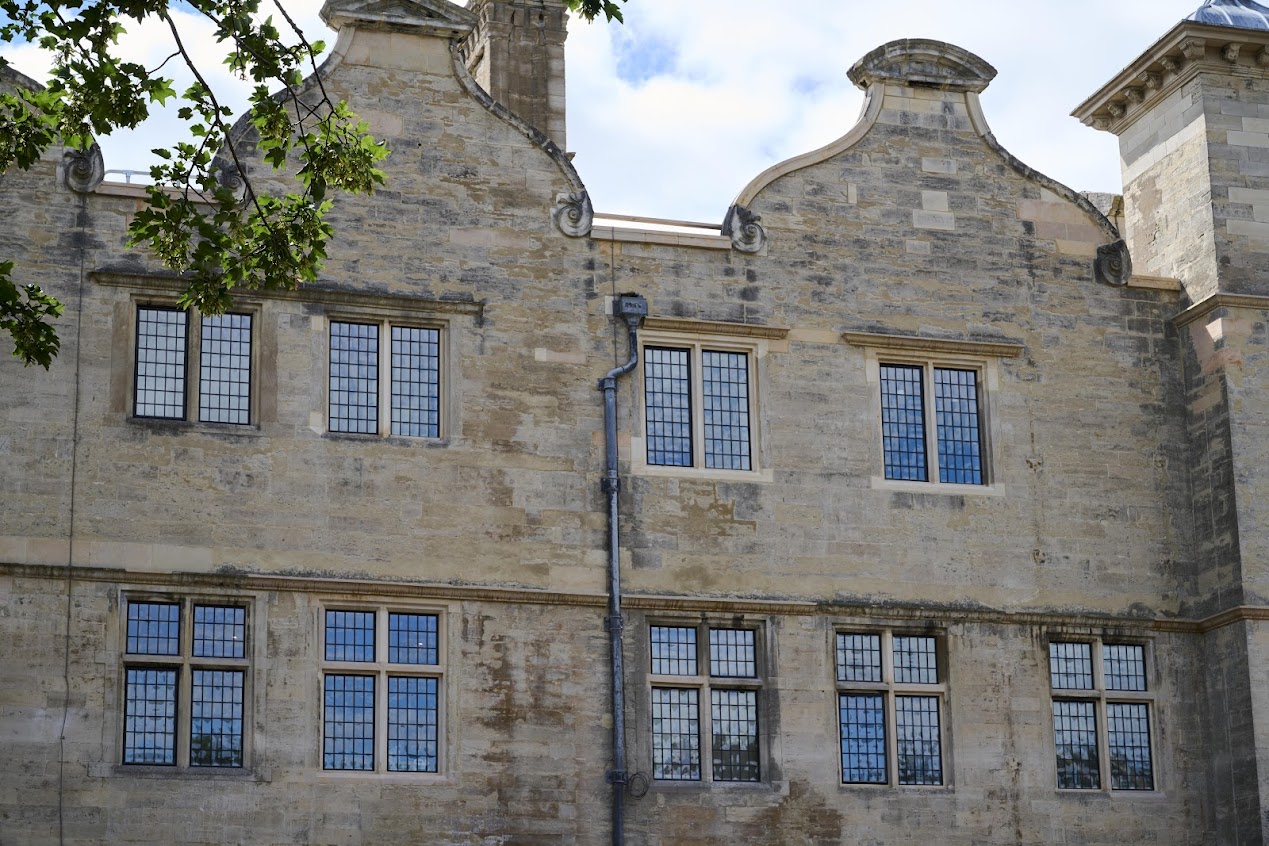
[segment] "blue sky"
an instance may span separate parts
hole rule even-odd
[[[632,0],[626,6],[626,25],[572,23],[568,43],[568,147],[599,211],[718,222],[734,197],[752,177],[775,162],[821,146],[846,133],[857,119],[863,95],[846,80],[846,70],[869,50],[895,38],[922,37],[948,41],[977,53],[1000,71],[982,98],[986,115],[1000,143],[1029,165],[1079,190],[1119,191],[1117,140],[1080,125],[1068,112],[1199,5],[1201,0],[912,0],[888,5],[865,0],[792,0],[780,5],[763,0]],[[102,141],[107,167],[146,170],[151,162],[146,150],[171,140],[176,121],[162,115],[144,129]],[[206,23],[190,17],[181,20],[216,83],[244,99],[247,87],[219,69],[220,59],[199,32]],[[138,60],[153,66],[167,54],[162,26],[148,24],[125,36],[122,44]],[[286,4],[311,40],[335,41],[318,18],[317,0],[291,0]],[[20,70],[40,78],[47,63],[31,45],[7,47],[5,54]]]

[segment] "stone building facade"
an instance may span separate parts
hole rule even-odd
[[[1269,464],[1269,27],[1255,3],[1212,0],[1078,109],[1079,118],[1122,139],[1124,197],[1095,203],[1025,166],[995,142],[977,99],[996,72],[980,58],[940,41],[893,41],[850,69],[867,100],[860,122],[838,141],[757,175],[714,229],[597,219],[563,145],[563,5],[555,0],[329,0],[324,14],[339,40],[321,75],[392,147],[383,190],[337,201],[329,262],[319,282],[300,291],[244,294],[221,319],[177,310],[180,283],[125,243],[141,191],[101,180],[101,161],[73,151],[3,177],[0,253],[67,303],[61,355],[47,375],[0,363],[0,744],[0,844],[592,844],[623,839],[631,844],[1262,844],[1269,840]],[[613,370],[618,486],[606,482],[605,403],[595,381]],[[613,616],[608,495],[616,496],[620,613]],[[259,166],[252,178],[284,190],[286,177]],[[624,731],[624,763],[613,754],[614,713]],[[639,362],[623,374],[631,327]],[[612,642],[625,662],[614,686]]]

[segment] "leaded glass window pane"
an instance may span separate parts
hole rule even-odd
[[[884,473],[886,479],[928,481],[926,452],[923,392],[923,368],[919,366],[884,364],[880,368],[882,411],[882,437]]]
[[[374,770],[374,677],[368,676],[327,674],[324,679],[324,716],[323,767],[329,770]]]
[[[137,314],[136,361],[134,394],[134,415],[138,417],[185,419],[186,383],[186,356],[187,316],[186,311],[168,308],[139,307]]]
[[[388,659],[389,663],[433,665],[438,664],[438,614],[415,614],[390,612],[389,617],[389,654]]]
[[[335,432],[373,434],[378,432],[378,391],[379,325],[332,321],[330,325],[329,430]]]
[[[1144,703],[1107,703],[1108,745],[1109,750],[1112,788],[1118,790],[1154,790],[1152,770],[1148,706]]]
[[[877,634],[837,634],[837,677],[839,681],[852,682],[882,682],[881,636]]]
[[[653,778],[665,780],[701,780],[699,693],[696,689],[652,688],[652,701]]]
[[[126,672],[124,744],[123,763],[130,764],[175,765],[177,669],[128,668]]]
[[[1137,645],[1115,644],[1104,644],[1103,651],[1105,685],[1107,690],[1140,692],[1147,690],[1144,658],[1144,647]]]
[[[180,653],[180,605],[175,603],[128,602],[126,650],[128,654],[174,656]]]
[[[907,785],[937,785],[942,783],[939,698],[927,696],[897,696],[895,700],[898,782]]]
[[[250,421],[250,377],[252,316],[247,314],[225,314],[218,316],[203,316],[201,322],[200,372],[199,385],[199,417],[201,421],[248,425]]]
[[[896,635],[893,639],[893,649],[895,682],[902,684],[936,684],[939,682],[935,638],[924,636],[902,636]]]
[[[758,781],[760,777],[757,700],[757,692],[750,690],[711,690],[713,762],[713,778],[717,781]]]
[[[241,607],[203,606],[197,604],[194,609],[193,657],[228,658],[240,659],[245,657],[246,611]]]
[[[327,610],[325,632],[325,660],[338,661],[374,662],[375,658],[375,611],[347,611]]]
[[[190,767],[241,767],[243,763],[244,672],[237,670],[211,670],[193,669],[192,675],[190,754]]]
[[[839,697],[839,710],[842,778],[843,783],[859,783],[882,784],[887,783],[884,699],[883,694],[863,693],[841,693]]]
[[[438,772],[438,684],[436,678],[390,677],[388,679],[388,713],[387,718],[388,770],[410,772]]]
[[[944,483],[983,484],[981,448],[981,434],[976,375],[972,370],[933,368],[933,377],[937,446],[939,466],[939,480]]]
[[[1075,642],[1051,642],[1049,646],[1050,658],[1051,684],[1054,689],[1077,690],[1092,690],[1094,686],[1091,644]]]
[[[1058,787],[1065,789],[1100,789],[1100,774],[1097,741],[1097,723],[1094,702],[1088,701],[1054,700],[1053,705]]]
[[[690,393],[690,351],[686,349],[669,349],[650,347],[645,349],[645,397],[647,453],[648,464],[666,466],[692,466],[692,453]]]
[[[392,326],[391,334],[391,433],[395,435],[437,438],[440,434],[440,389],[440,331],[436,329]]]
[[[756,665],[755,634],[753,630],[735,629],[709,629],[710,649],[710,675],[716,677],[753,678],[757,676]]]
[[[702,382],[705,467],[710,468],[744,470],[751,470],[748,374],[748,357],[746,353],[724,352],[704,350],[702,354]]]
[[[693,627],[681,627],[651,626],[650,634],[652,666],[651,673],[661,675],[682,675],[697,676],[697,630]]]

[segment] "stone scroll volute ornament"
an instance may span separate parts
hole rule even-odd
[[[731,237],[733,248],[742,253],[758,253],[765,247],[767,239],[765,230],[761,225],[761,216],[740,205],[733,205],[727,215],[721,234]]]
[[[558,194],[552,212],[553,221],[563,234],[572,237],[585,237],[591,233],[594,215],[592,204],[587,192],[583,190],[579,192]]]
[[[95,142],[85,151],[70,149],[63,153],[62,168],[66,186],[77,193],[85,194],[93,191],[104,181],[105,171],[103,158],[99,145]]]

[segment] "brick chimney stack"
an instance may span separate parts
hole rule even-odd
[[[548,137],[561,149],[566,149],[565,98],[565,43],[567,13],[563,0],[470,0],[467,8],[477,16],[478,23],[464,47],[468,68],[477,82],[497,100]]]

